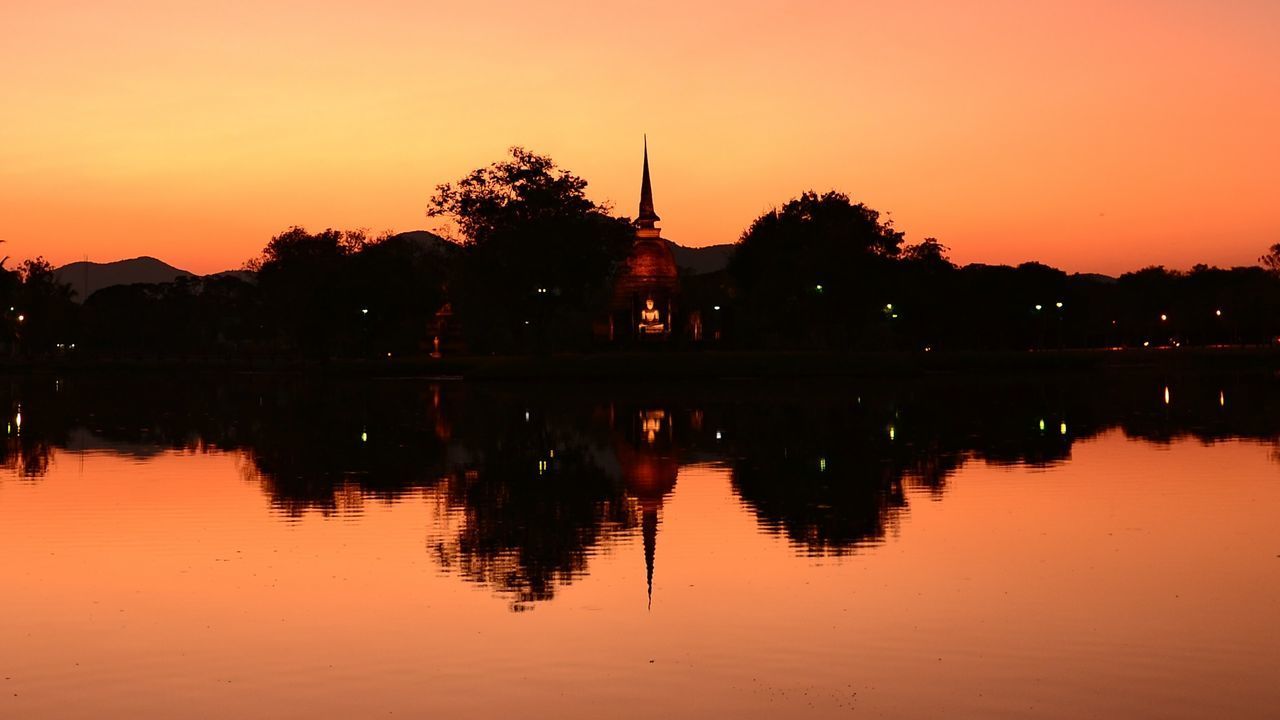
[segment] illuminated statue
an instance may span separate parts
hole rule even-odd
[[[665,325],[662,321],[660,311],[655,308],[654,300],[651,297],[646,299],[645,306],[640,312],[640,316],[641,320],[638,327],[639,331],[642,335],[653,334],[659,334],[665,332]]]

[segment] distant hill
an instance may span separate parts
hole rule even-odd
[[[153,257],[145,256],[106,263],[78,261],[58,268],[53,272],[59,281],[71,285],[76,294],[74,300],[81,302],[98,290],[105,287],[141,283],[160,283],[171,282],[181,277],[194,277],[193,273],[169,265]]]
[[[204,276],[203,277],[207,279],[232,278],[245,282],[256,283],[257,272],[250,270],[241,269],[239,270],[228,270],[219,272]]]
[[[1071,277],[1084,281],[1106,285],[1116,284],[1119,281],[1115,277],[1103,274],[1093,273],[1076,273]]]
[[[434,233],[424,230],[415,230],[395,234],[391,236],[391,240],[409,240],[414,241],[420,244],[426,249],[430,251],[439,253],[454,248],[454,243]]]
[[[725,268],[734,251],[734,244],[721,244],[702,247],[687,247],[668,241],[675,259],[677,266],[691,272],[696,275],[716,272]]]

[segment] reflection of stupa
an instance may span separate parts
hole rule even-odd
[[[664,498],[675,488],[679,466],[672,442],[670,418],[663,410],[647,410],[639,413],[637,433],[629,434],[617,443],[616,452],[627,493],[636,500],[641,512],[648,596],[651,605],[658,521]]]
[[[635,337],[641,339],[665,339],[671,336],[673,329],[673,316],[679,283],[677,267],[671,250],[655,225],[660,219],[655,210],[650,177],[646,139],[639,213],[635,223],[635,236],[631,250],[616,282],[609,323],[609,340]]]

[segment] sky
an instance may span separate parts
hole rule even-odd
[[[648,133],[656,204],[665,236],[688,246],[733,242],[756,216],[805,191],[836,189],[889,215],[910,242],[936,236],[959,262],[1015,263],[1036,259],[1070,271],[1118,273],[1148,265],[1249,265],[1280,237],[1280,5],[1270,0],[836,2],[546,1],[534,2],[197,2],[12,0],[0,8],[0,253],[14,262],[40,255],[55,263],[151,255],[197,273],[239,267],[277,233],[293,225],[399,231],[437,227],[424,213],[434,187],[501,158],[515,144],[547,155],[589,181],[588,195],[627,216],[637,213],[642,135]]]

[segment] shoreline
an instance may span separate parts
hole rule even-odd
[[[208,372],[328,374],[394,378],[411,377],[445,380],[679,380],[743,378],[786,379],[924,375],[944,373],[1023,373],[1126,370],[1193,371],[1280,370],[1280,346],[1103,350],[993,351],[896,353],[716,351],[625,352],[500,356],[419,357],[382,359],[216,358],[100,358],[0,359],[0,372],[8,375],[58,373]]]

